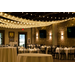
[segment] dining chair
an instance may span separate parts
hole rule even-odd
[[[66,59],[66,54],[63,48],[63,50],[60,49],[60,59]]]
[[[74,50],[74,59],[75,57],[75,46],[73,46]]]
[[[53,57],[54,58],[55,58],[55,54],[56,52],[55,53],[56,47],[54,46],[52,46],[51,50],[52,52],[51,53]]]
[[[59,47],[56,47],[55,51],[55,59],[59,59],[59,52],[56,51],[56,49]]]
[[[52,54],[51,45],[48,49],[48,54]]]
[[[70,51],[70,53],[68,53],[70,57],[70,60],[73,60],[74,58],[75,51],[74,48],[71,48]]]
[[[42,54],[43,52],[45,55],[46,51],[46,47],[42,48],[42,46],[40,50]]]

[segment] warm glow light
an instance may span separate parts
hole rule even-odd
[[[38,39],[38,33],[36,33],[36,39]]]
[[[63,41],[63,32],[61,32],[61,38]]]
[[[63,40],[63,36],[61,36],[62,41]]]
[[[51,32],[50,35],[51,37]]]
[[[62,31],[61,36],[63,36],[63,32]]]
[[[38,37],[38,33],[37,32],[36,37]]]
[[[52,36],[52,35],[50,32],[49,37],[50,40]]]

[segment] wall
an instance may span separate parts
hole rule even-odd
[[[52,45],[57,45],[57,24],[52,24]]]
[[[35,37],[34,42],[36,44],[41,44],[52,45],[52,37],[51,35],[51,39],[49,35],[50,35],[50,32],[52,36],[52,25],[49,26],[45,27],[41,27],[35,28],[34,33],[35,31],[35,35],[34,39]],[[39,30],[44,30],[42,29],[46,30],[47,36],[46,38],[40,38],[39,34]],[[38,35],[38,37],[35,36]]]
[[[67,38],[67,27],[75,26],[75,20],[70,20],[72,21],[69,21],[57,24],[51,25],[46,27],[42,27],[32,28],[32,44],[40,44],[53,45],[58,45],[71,46],[75,46],[75,42],[74,44],[75,40],[75,38]],[[5,30],[5,44],[9,44],[9,40],[8,33],[10,31],[14,31],[15,32],[15,36],[14,41],[16,41],[17,40],[18,42],[18,32],[28,32],[27,33],[27,39],[30,38],[31,40],[31,29],[30,28],[26,29],[23,30],[25,31],[23,31],[20,29],[8,29],[0,28],[0,30]],[[40,38],[39,35],[39,30],[43,30],[44,28],[47,32],[47,38]],[[63,33],[63,38],[62,40],[61,33]],[[38,38],[37,39],[36,34],[38,34]],[[51,32],[51,38],[50,38],[49,34],[50,35]]]
[[[57,43],[58,45],[71,46],[75,46],[75,38],[68,38],[67,35],[67,27],[75,26],[75,20],[70,20],[72,21],[66,21],[68,22],[61,23],[57,25],[57,34],[58,32],[57,37]],[[61,37],[61,33],[63,33],[63,38]],[[74,34],[75,36],[75,31]]]
[[[58,45],[62,46],[60,45],[67,46],[75,46],[75,38],[68,38],[67,35],[67,27],[75,26],[75,20],[71,20],[61,23],[55,24],[45,27],[43,27],[35,28],[34,33],[35,31],[34,43],[36,44],[40,44],[53,45]],[[39,30],[43,30],[41,29],[46,29],[47,33],[47,38],[40,38],[39,35]],[[49,37],[50,32],[52,35],[51,40]],[[38,33],[38,39],[36,36]],[[63,36],[61,36],[62,34],[63,32]],[[75,36],[75,33],[74,34]]]
[[[26,29],[23,30],[25,31],[23,31],[20,29],[10,29],[0,28],[0,30],[5,30],[5,44],[9,44],[9,39],[8,35],[9,31],[11,31],[15,32],[15,36],[14,41],[15,43],[17,39],[18,42],[18,32],[23,32],[27,32],[27,39],[30,38],[31,40],[31,29],[30,28]]]

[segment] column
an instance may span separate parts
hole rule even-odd
[[[52,27],[52,45],[57,45],[57,24],[53,24]]]
[[[32,44],[34,44],[34,28],[32,28],[32,37],[31,35]]]

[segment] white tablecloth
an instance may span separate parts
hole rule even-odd
[[[0,47],[0,62],[16,62],[17,60],[17,51],[16,47]]]
[[[28,51],[30,52],[28,53],[34,52],[32,51],[37,51],[38,54],[40,49],[35,49],[37,48],[33,49],[28,48],[30,49],[28,49],[19,49],[19,51],[25,51],[23,52]]]
[[[53,62],[53,59],[52,55],[48,54],[44,54],[34,53],[21,53],[23,54],[18,54],[18,62]]]
[[[66,48],[59,47],[61,48],[57,47],[56,50],[57,53],[59,53],[59,60],[60,58],[60,53],[63,49],[66,54],[66,59],[68,59],[68,53],[70,53],[70,50],[74,50],[74,48],[68,48],[64,47]]]

